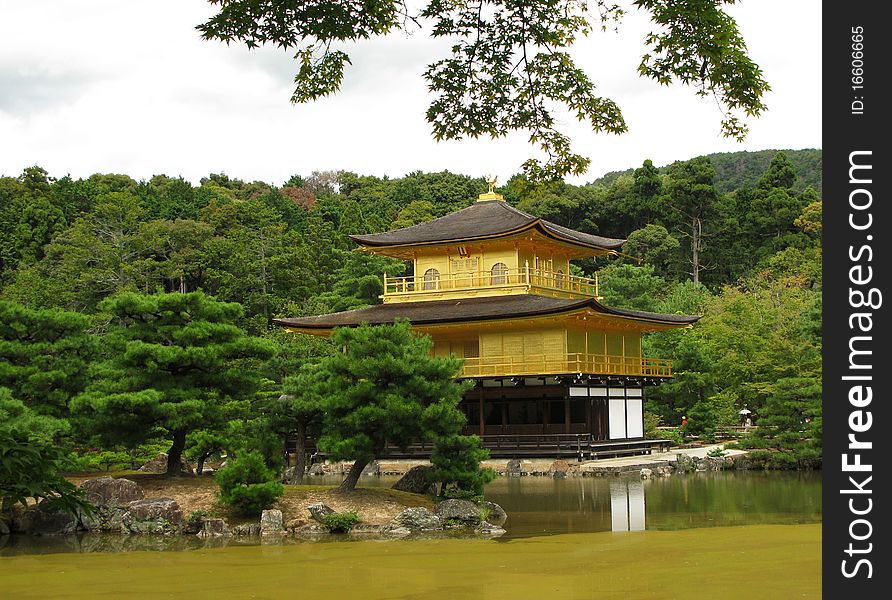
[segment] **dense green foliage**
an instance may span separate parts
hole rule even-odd
[[[29,499],[38,502],[46,497],[63,508],[72,512],[79,509],[89,510],[88,506],[82,499],[83,494],[75,485],[62,476],[65,466],[65,452],[53,443],[40,438],[30,437],[27,432],[0,424],[0,518],[15,504],[27,506]]]
[[[269,467],[282,465],[282,436],[316,438],[326,424],[324,402],[340,402],[333,414],[352,415],[350,404],[387,391],[386,385],[347,392],[316,386],[319,359],[348,370],[342,342],[287,333],[271,325],[272,317],[316,314],[379,303],[382,271],[394,276],[407,271],[404,262],[357,253],[349,235],[405,226],[467,206],[486,188],[485,180],[449,173],[412,173],[397,180],[332,171],[293,177],[281,187],[213,174],[196,185],[163,175],[139,182],[121,174],[53,179],[40,167],[30,167],[17,177],[0,177],[0,388],[0,413],[6,421],[79,454],[78,465],[110,470],[171,448],[200,463],[216,455],[261,451]],[[678,426],[682,415],[689,416],[688,432],[705,438],[740,419],[738,411],[746,406],[762,429],[749,443],[776,454],[792,452],[785,464],[816,464],[821,410],[812,392],[821,382],[821,201],[806,182],[820,186],[820,151],[719,155],[658,168],[648,161],[638,168],[589,185],[537,184],[517,175],[499,189],[514,206],[581,231],[629,239],[620,257],[576,261],[571,270],[583,276],[598,272],[604,304],[653,311],[704,315],[693,329],[652,334],[645,340],[646,355],[673,360],[675,379],[647,391],[647,408],[665,426]],[[333,424],[328,444],[341,455],[372,456],[381,439],[362,440]],[[415,369],[393,340],[377,342],[396,352],[392,363],[361,356],[362,369]],[[699,282],[694,282],[693,235],[698,235]],[[21,215],[46,213],[54,217],[24,222]],[[384,412],[355,417],[374,423]],[[387,442],[405,439],[401,427]]]
[[[347,533],[359,523],[360,519],[357,513],[353,511],[347,511],[343,512],[336,512],[327,514],[323,518],[324,523],[329,529],[331,533]]]
[[[33,309],[0,300],[0,386],[8,387],[16,397],[41,414],[58,417],[67,415],[67,408],[70,398],[82,391],[87,384],[87,366],[95,353],[95,340],[86,332],[91,320],[87,316],[56,309]]]
[[[715,153],[706,155],[712,163],[716,171],[715,186],[720,193],[730,193],[743,188],[754,187],[779,150],[761,150],[759,151],[743,151],[723,153]],[[788,149],[782,151],[788,156],[793,165],[796,175],[794,189],[800,192],[810,187],[822,193],[822,151],[818,149],[806,149],[798,150]],[[623,175],[632,175],[635,169],[608,173],[593,181],[591,185],[597,185],[608,187],[618,178]]]
[[[461,498],[482,496],[484,485],[496,478],[496,473],[493,469],[480,467],[480,463],[489,457],[488,451],[480,448],[480,438],[476,436],[451,435],[436,441],[431,457],[433,469],[429,474],[430,481],[440,483],[440,495],[446,497]]]
[[[402,30],[408,33],[427,24],[432,38],[442,38],[450,43],[449,55],[428,65],[423,75],[434,98],[426,114],[436,140],[481,136],[502,137],[514,131],[528,132],[530,143],[539,147],[547,160],[529,159],[522,168],[532,180],[557,180],[568,174],[583,174],[591,160],[573,152],[570,139],[560,131],[558,124],[567,114],[585,123],[597,132],[624,133],[627,128],[619,107],[612,100],[599,96],[589,75],[575,65],[571,50],[575,42],[598,28],[617,27],[626,10],[639,9],[649,14],[655,30],[647,35],[638,74],[666,85],[676,82],[695,88],[698,95],[713,97],[722,112],[722,134],[742,140],[748,131],[740,116],[756,117],[766,108],[761,97],[770,89],[759,68],[749,57],[735,21],[721,8],[729,0],[702,0],[698,2],[675,2],[663,0],[632,0],[626,7],[600,0],[596,1],[597,15],[589,13],[587,3],[576,0],[517,0],[466,2],[431,0],[416,8],[403,0],[359,2],[336,0],[309,3],[262,0],[208,0],[220,10],[198,28],[205,39],[245,43],[250,49],[265,44],[296,52],[297,72],[292,102],[309,102],[339,91],[350,58],[344,50],[345,44]]]
[[[188,432],[222,421],[221,405],[228,400],[250,397],[259,385],[258,378],[245,362],[249,359],[270,357],[274,352],[265,341],[247,336],[234,322],[242,315],[239,304],[218,302],[200,292],[160,294],[149,296],[125,291],[102,302],[99,307],[112,316],[104,339],[108,357],[94,366],[93,381],[86,391],[72,402],[72,410],[88,419],[93,429],[110,441],[131,443],[143,441],[163,430],[173,442],[169,455],[168,473],[176,473]]]
[[[430,357],[431,342],[430,338],[414,335],[407,321],[398,321],[392,326],[366,326],[336,329],[332,337],[333,344],[343,350],[323,358],[313,373],[313,394],[323,399],[324,416],[318,446],[332,459],[356,461],[341,489],[352,490],[364,466],[381,455],[388,444],[404,449],[415,440],[439,439],[458,433],[466,418],[457,408],[466,387],[454,379],[460,371],[460,359]]]
[[[267,467],[262,454],[256,451],[250,451],[228,461],[227,465],[214,474],[220,489],[220,498],[223,503],[233,508],[237,513],[247,516],[256,516],[269,507],[284,494],[284,486],[276,481],[275,472]]]

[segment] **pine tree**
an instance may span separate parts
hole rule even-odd
[[[226,400],[249,397],[259,386],[259,376],[244,362],[254,358],[267,358],[273,354],[272,346],[264,340],[250,337],[234,323],[243,315],[239,304],[219,302],[201,292],[165,294],[150,296],[127,292],[102,301],[100,308],[112,316],[104,342],[108,358],[95,367],[91,386],[73,402],[73,409],[88,420],[93,429],[112,442],[137,443],[163,432],[173,442],[168,454],[168,474],[177,474],[188,432],[208,427],[222,420],[221,406]]]
[[[405,448],[414,441],[440,439],[456,434],[466,419],[457,406],[466,387],[456,381],[461,365],[460,359],[430,357],[431,341],[429,337],[413,334],[407,321],[398,321],[394,325],[370,326],[336,329],[332,337],[334,345],[343,350],[321,360],[314,379],[314,393],[323,400],[324,420],[318,445],[331,459],[355,461],[340,488],[343,492],[353,490],[364,467],[382,454],[387,445]]]

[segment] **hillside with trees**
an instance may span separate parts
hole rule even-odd
[[[822,153],[820,149],[806,149],[796,150],[787,149],[779,150],[743,151],[727,153],[716,153],[707,155],[716,171],[715,186],[719,192],[729,193],[742,188],[755,186],[777,152],[784,152],[793,164],[797,176],[793,187],[798,191],[811,187],[821,194],[822,188]],[[592,182],[592,185],[601,185],[608,186],[621,174],[631,175],[635,169],[608,173]]]
[[[394,179],[337,171],[295,175],[281,185],[211,174],[197,184],[163,174],[139,182],[124,174],[99,174],[76,179],[33,166],[18,175],[0,177],[0,409],[9,440],[65,450],[71,468],[135,464],[162,449],[200,461],[221,450],[233,455],[258,450],[272,468],[282,466],[282,435],[310,430],[343,451],[346,434],[320,430],[318,397],[301,397],[295,390],[327,390],[325,382],[295,385],[293,376],[314,382],[313,370],[333,348],[327,340],[288,334],[270,325],[273,318],[344,310],[380,303],[383,271],[396,276],[410,268],[399,261],[355,252],[348,235],[410,226],[467,206],[488,187],[484,179],[449,172],[413,173]],[[628,240],[618,258],[580,261],[572,267],[577,274],[599,274],[604,304],[653,311],[704,315],[695,328],[650,335],[645,352],[674,361],[675,379],[648,392],[647,409],[664,425],[677,425],[687,415],[691,431],[708,438],[719,428],[737,423],[739,409],[750,408],[764,426],[747,444],[770,450],[775,464],[791,467],[820,466],[821,247],[820,150],[702,156],[657,169],[651,162],[588,185],[534,183],[519,174],[497,190],[521,210],[579,230]],[[353,457],[362,460],[375,455],[373,446]]]

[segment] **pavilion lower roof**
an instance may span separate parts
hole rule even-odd
[[[519,210],[500,200],[477,202],[466,208],[424,223],[383,233],[349,236],[356,242],[367,247],[385,247],[472,241],[478,239],[504,236],[535,228],[548,237],[575,245],[598,250],[611,250],[620,248],[626,240],[598,236],[573,230],[541,219]]]
[[[314,316],[274,319],[275,323],[290,328],[306,330],[327,330],[339,327],[357,326],[364,323],[371,325],[392,323],[397,319],[407,319],[416,326],[534,317],[568,313],[588,308],[597,313],[667,325],[683,326],[696,322],[700,316],[655,313],[635,310],[608,307],[591,298],[585,299],[562,299],[530,294],[431,301],[389,303],[353,310]]]

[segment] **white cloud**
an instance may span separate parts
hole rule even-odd
[[[214,11],[204,0],[79,1],[0,0],[0,174],[15,175],[31,164],[41,164],[54,175],[87,176],[95,172],[122,172],[141,179],[161,172],[195,181],[213,171],[241,178],[281,183],[292,174],[333,168],[396,177],[415,170],[448,170],[474,175],[497,174],[504,182],[532,152],[523,134],[501,139],[434,143],[423,115],[430,99],[420,73],[444,46],[419,32],[363,42],[349,49],[353,61],[340,94],[302,107],[289,104],[294,66],[290,53],[268,48],[250,51],[240,46],[201,41],[195,27]],[[809,0],[746,0],[729,8],[737,19],[754,60],[761,65],[773,89],[767,99],[770,110],[760,119],[750,121],[751,135],[743,145],[719,137],[719,110],[687,89],[662,87],[635,74],[648,24],[639,14],[628,14],[618,33],[595,33],[576,48],[576,58],[598,84],[599,93],[620,103],[631,132],[623,136],[595,134],[573,122],[566,125],[580,152],[593,157],[592,169],[577,182],[592,180],[605,172],[639,165],[646,157],[662,164],[704,153],[745,149],[818,147],[821,142],[821,6]]]

